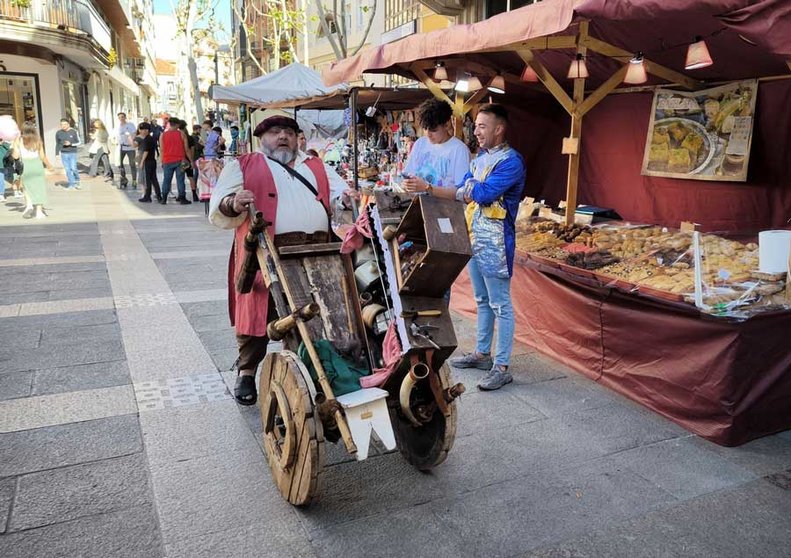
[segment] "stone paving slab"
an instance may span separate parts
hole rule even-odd
[[[734,448],[726,448],[696,437],[689,437],[688,442],[696,447],[716,454],[738,466],[762,476],[791,469],[791,430],[773,436],[769,436],[755,440]]]
[[[9,372],[44,369],[65,366],[122,360],[125,354],[123,344],[119,338],[114,340],[86,340],[77,345],[51,345],[40,347],[35,351],[21,352],[11,348],[0,349],[0,364],[4,372]]]
[[[253,436],[232,400],[228,399],[207,405],[181,407],[155,412],[141,413],[140,418],[141,427],[144,434],[147,455],[150,463],[155,467],[217,454],[244,452],[248,448],[252,447]]]
[[[280,497],[269,479],[269,469],[258,446],[252,444],[247,449],[228,454],[216,454],[152,467],[152,478],[165,544],[243,525],[257,524],[260,529],[286,529],[294,519],[292,507]]]
[[[46,327],[76,327],[88,325],[105,324],[117,322],[117,317],[112,304],[112,299],[108,299],[109,307],[93,310],[87,309],[80,311],[61,311],[52,314],[42,313],[27,313],[21,316],[15,315],[0,320],[0,333],[14,332],[20,328],[33,327],[38,327],[42,329]]]
[[[137,409],[132,386],[114,387],[9,400],[0,402],[0,433],[13,432],[114,416],[136,413]]]
[[[582,533],[613,521],[639,515],[674,504],[676,500],[669,494],[635,474],[602,460],[576,468],[529,475],[518,483],[503,483],[483,488],[455,498],[437,501],[430,504],[433,511],[447,522],[449,532],[456,533],[463,545],[466,556],[514,556],[572,533]]]
[[[147,470],[142,453],[127,456],[24,475],[19,480],[8,531],[11,532],[58,523],[92,515],[101,514],[151,503],[151,494],[147,479]]]
[[[12,478],[8,478],[6,479],[0,479],[0,534],[5,533],[6,532],[8,520],[16,484],[16,479]],[[0,547],[3,545],[0,541]]]
[[[13,372],[0,374],[0,401],[31,396],[34,371],[24,371],[22,372]]]
[[[0,554],[6,558],[24,558],[37,557],[58,558],[106,558],[110,557],[141,558],[159,557],[165,555],[158,526],[156,512],[151,504],[141,506],[88,517],[35,529],[10,534],[0,537]]]
[[[0,434],[0,477],[6,477],[79,464],[138,453],[143,450],[140,427],[136,416],[131,414],[10,433]]]
[[[756,474],[733,464],[712,452],[702,450],[687,438],[669,440],[650,445],[639,447],[619,453],[609,459],[623,468],[633,471],[681,500],[687,500],[711,492],[740,485],[755,479]]]
[[[756,480],[732,490],[720,491],[680,503],[674,506],[607,527],[597,529],[579,538],[547,546],[525,555],[524,558],[556,558],[605,556],[617,558],[652,558],[658,556],[677,556],[731,558],[754,556],[785,558],[791,545],[791,499],[785,491],[762,480]]]

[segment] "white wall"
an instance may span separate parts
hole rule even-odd
[[[54,137],[59,127],[62,109],[62,94],[57,67],[53,64],[37,59],[6,54],[2,54],[2,58],[8,72],[13,73],[17,72],[22,73],[37,74],[40,98],[38,100],[41,107],[41,115],[46,153],[51,163],[55,164],[59,163],[55,157],[55,142]]]

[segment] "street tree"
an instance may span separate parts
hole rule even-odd
[[[362,7],[362,12],[366,14],[367,18],[364,35],[356,46],[350,46],[348,42],[350,32],[347,28],[347,6],[345,0],[332,0],[332,8],[325,7],[323,0],[314,0],[318,15],[319,22],[322,28],[324,36],[328,39],[337,60],[356,55],[366,43],[376,13],[378,2],[373,0],[369,4]]]
[[[245,43],[245,51],[242,55],[252,60],[262,74],[267,74],[267,70],[251,49],[253,41],[260,40],[271,54],[271,67],[277,69],[286,64],[300,61],[295,49],[296,38],[305,26],[305,14],[303,10],[294,8],[289,0],[263,0],[259,2],[248,2],[242,9],[235,0],[231,4],[234,12],[244,29],[248,39]],[[266,31],[262,35],[258,30],[262,28]]]
[[[178,110],[181,116],[188,122],[201,122],[204,118],[204,113],[198,80],[195,48],[208,38],[215,37],[223,30],[214,16],[214,9],[220,0],[170,0],[176,23],[176,41],[178,54],[176,66],[177,70]]]

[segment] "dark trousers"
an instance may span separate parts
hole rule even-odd
[[[127,157],[130,169],[131,180],[132,184],[136,184],[137,180],[136,169],[137,171],[136,162],[136,150],[127,150],[121,149],[120,154],[119,169],[122,183],[126,183],[126,171],[124,165],[124,158]]]
[[[145,183],[145,189],[144,198],[151,199],[152,187],[158,199],[161,199],[161,193],[160,186],[157,175],[157,163],[156,159],[148,158],[144,161]]]
[[[236,333],[236,337],[239,353],[238,370],[256,370],[267,354],[267,348],[269,341],[268,336],[259,337],[240,334]],[[268,323],[278,318],[278,314],[271,294],[268,303],[267,321]]]

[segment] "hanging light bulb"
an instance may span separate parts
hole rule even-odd
[[[443,62],[437,62],[435,67],[434,76],[433,76],[435,81],[440,82],[448,79],[447,71]]]
[[[643,56],[642,52],[638,52],[629,62],[627,71],[623,82],[629,84],[641,84],[646,82],[648,78],[643,61]]]
[[[712,65],[713,61],[704,40],[699,36],[695,36],[695,42],[689,45],[686,56],[685,69],[690,70],[704,68]]]
[[[534,69],[528,64],[525,68],[521,76],[521,80],[527,82],[538,82],[539,80],[538,76]]]
[[[505,81],[502,75],[498,74],[499,75],[495,76],[487,88],[490,91],[494,93],[503,94],[505,93]]]
[[[479,78],[475,76],[470,76],[468,81],[469,83],[469,90],[472,91],[476,91],[482,89],[482,84]]]
[[[455,86],[455,90],[459,92],[464,93],[470,91],[470,85],[468,77],[466,74],[462,74],[459,78]]]
[[[589,75],[583,54],[577,53],[575,58],[572,62],[569,69],[567,76],[570,79],[576,79],[587,78]]]

